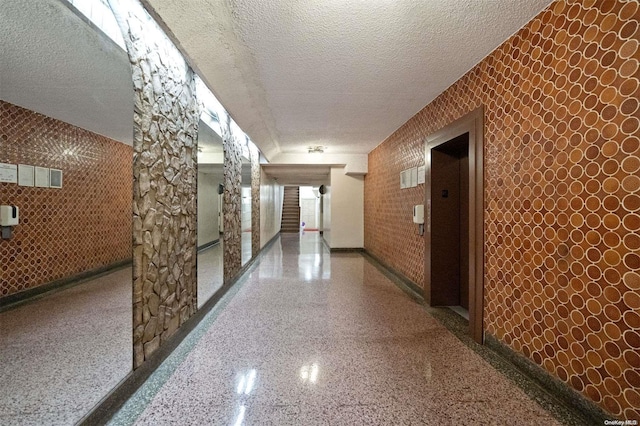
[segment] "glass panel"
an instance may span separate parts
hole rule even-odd
[[[252,256],[252,246],[251,242],[252,236],[252,214],[251,207],[252,203],[251,192],[251,167],[250,160],[243,155],[242,160],[242,180],[241,195],[242,199],[241,206],[241,239],[242,257],[241,261],[243,266]]]
[[[222,219],[223,205],[223,196],[221,189],[223,182],[223,164],[224,158],[222,140],[214,129],[217,122],[207,113],[203,113],[198,127],[198,207],[197,212],[198,218],[198,261],[197,265],[198,283],[198,307],[203,306],[223,285],[223,260],[222,241],[223,223]]]
[[[21,225],[16,226],[13,240],[1,242],[10,252],[19,246],[15,259],[1,264],[16,271],[0,278],[1,294],[10,294],[22,301],[0,313],[0,385],[4,392],[0,402],[1,423],[42,424],[75,424],[125,378],[132,368],[132,284],[131,245],[133,99],[131,69],[126,52],[120,48],[104,49],[111,42],[87,22],[76,9],[56,0],[25,0],[18,2],[2,2],[3,39],[0,72],[2,76],[2,109],[12,113],[3,122],[3,155],[8,154],[10,162],[61,170],[63,177],[60,188],[4,187],[20,210]],[[29,299],[23,291],[42,291],[52,287],[57,279],[69,280],[64,287]],[[110,13],[100,1],[96,4],[85,0],[87,14],[99,10]],[[72,281],[78,274],[95,272],[104,267],[110,268],[99,275],[80,281]],[[5,287],[13,276],[20,277],[20,286],[9,289]]]

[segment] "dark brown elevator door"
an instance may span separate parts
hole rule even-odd
[[[469,215],[469,159],[468,154],[469,134],[467,133],[431,149],[431,304],[435,306],[461,306],[468,310],[469,302]]]

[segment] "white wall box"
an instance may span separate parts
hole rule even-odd
[[[50,178],[49,182],[51,188],[62,188],[63,176],[62,170],[56,169],[50,169]]]
[[[35,186],[37,187],[41,187],[48,188],[49,186],[49,180],[50,176],[49,172],[49,168],[39,167],[35,166]]]
[[[18,184],[21,186],[27,186],[32,187],[35,185],[34,170],[34,166],[28,165],[18,164]]]
[[[11,183],[17,183],[18,173],[17,169],[17,165],[13,164],[0,163],[0,182]]]

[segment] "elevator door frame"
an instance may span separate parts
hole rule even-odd
[[[477,342],[482,344],[484,340],[483,317],[484,265],[484,182],[483,152],[484,142],[483,119],[483,108],[480,107],[427,137],[425,141],[425,161],[426,171],[425,194],[425,227],[427,231],[425,235],[425,270],[424,297],[427,304],[431,307],[431,197],[431,150],[465,133],[469,133],[469,272],[469,328],[470,336]]]

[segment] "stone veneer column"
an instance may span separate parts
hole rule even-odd
[[[133,292],[134,368],[138,367],[197,310],[196,262],[197,132],[199,109],[196,97],[194,74],[177,50],[153,22],[146,19],[146,14],[139,2],[108,0],[123,34],[132,67],[135,98],[134,118],[133,203]]]
[[[260,237],[261,233],[260,228],[260,194],[261,172],[259,153],[258,149],[250,142],[249,147],[251,166],[251,177],[252,211],[252,256],[254,256],[260,251],[261,245]]]
[[[241,244],[241,198],[242,146],[238,138],[233,136],[230,127],[230,116],[220,117],[223,140],[224,161],[223,172],[224,180],[223,225],[224,229],[223,238],[223,250],[224,278],[225,282],[234,277],[241,268],[242,249]]]

